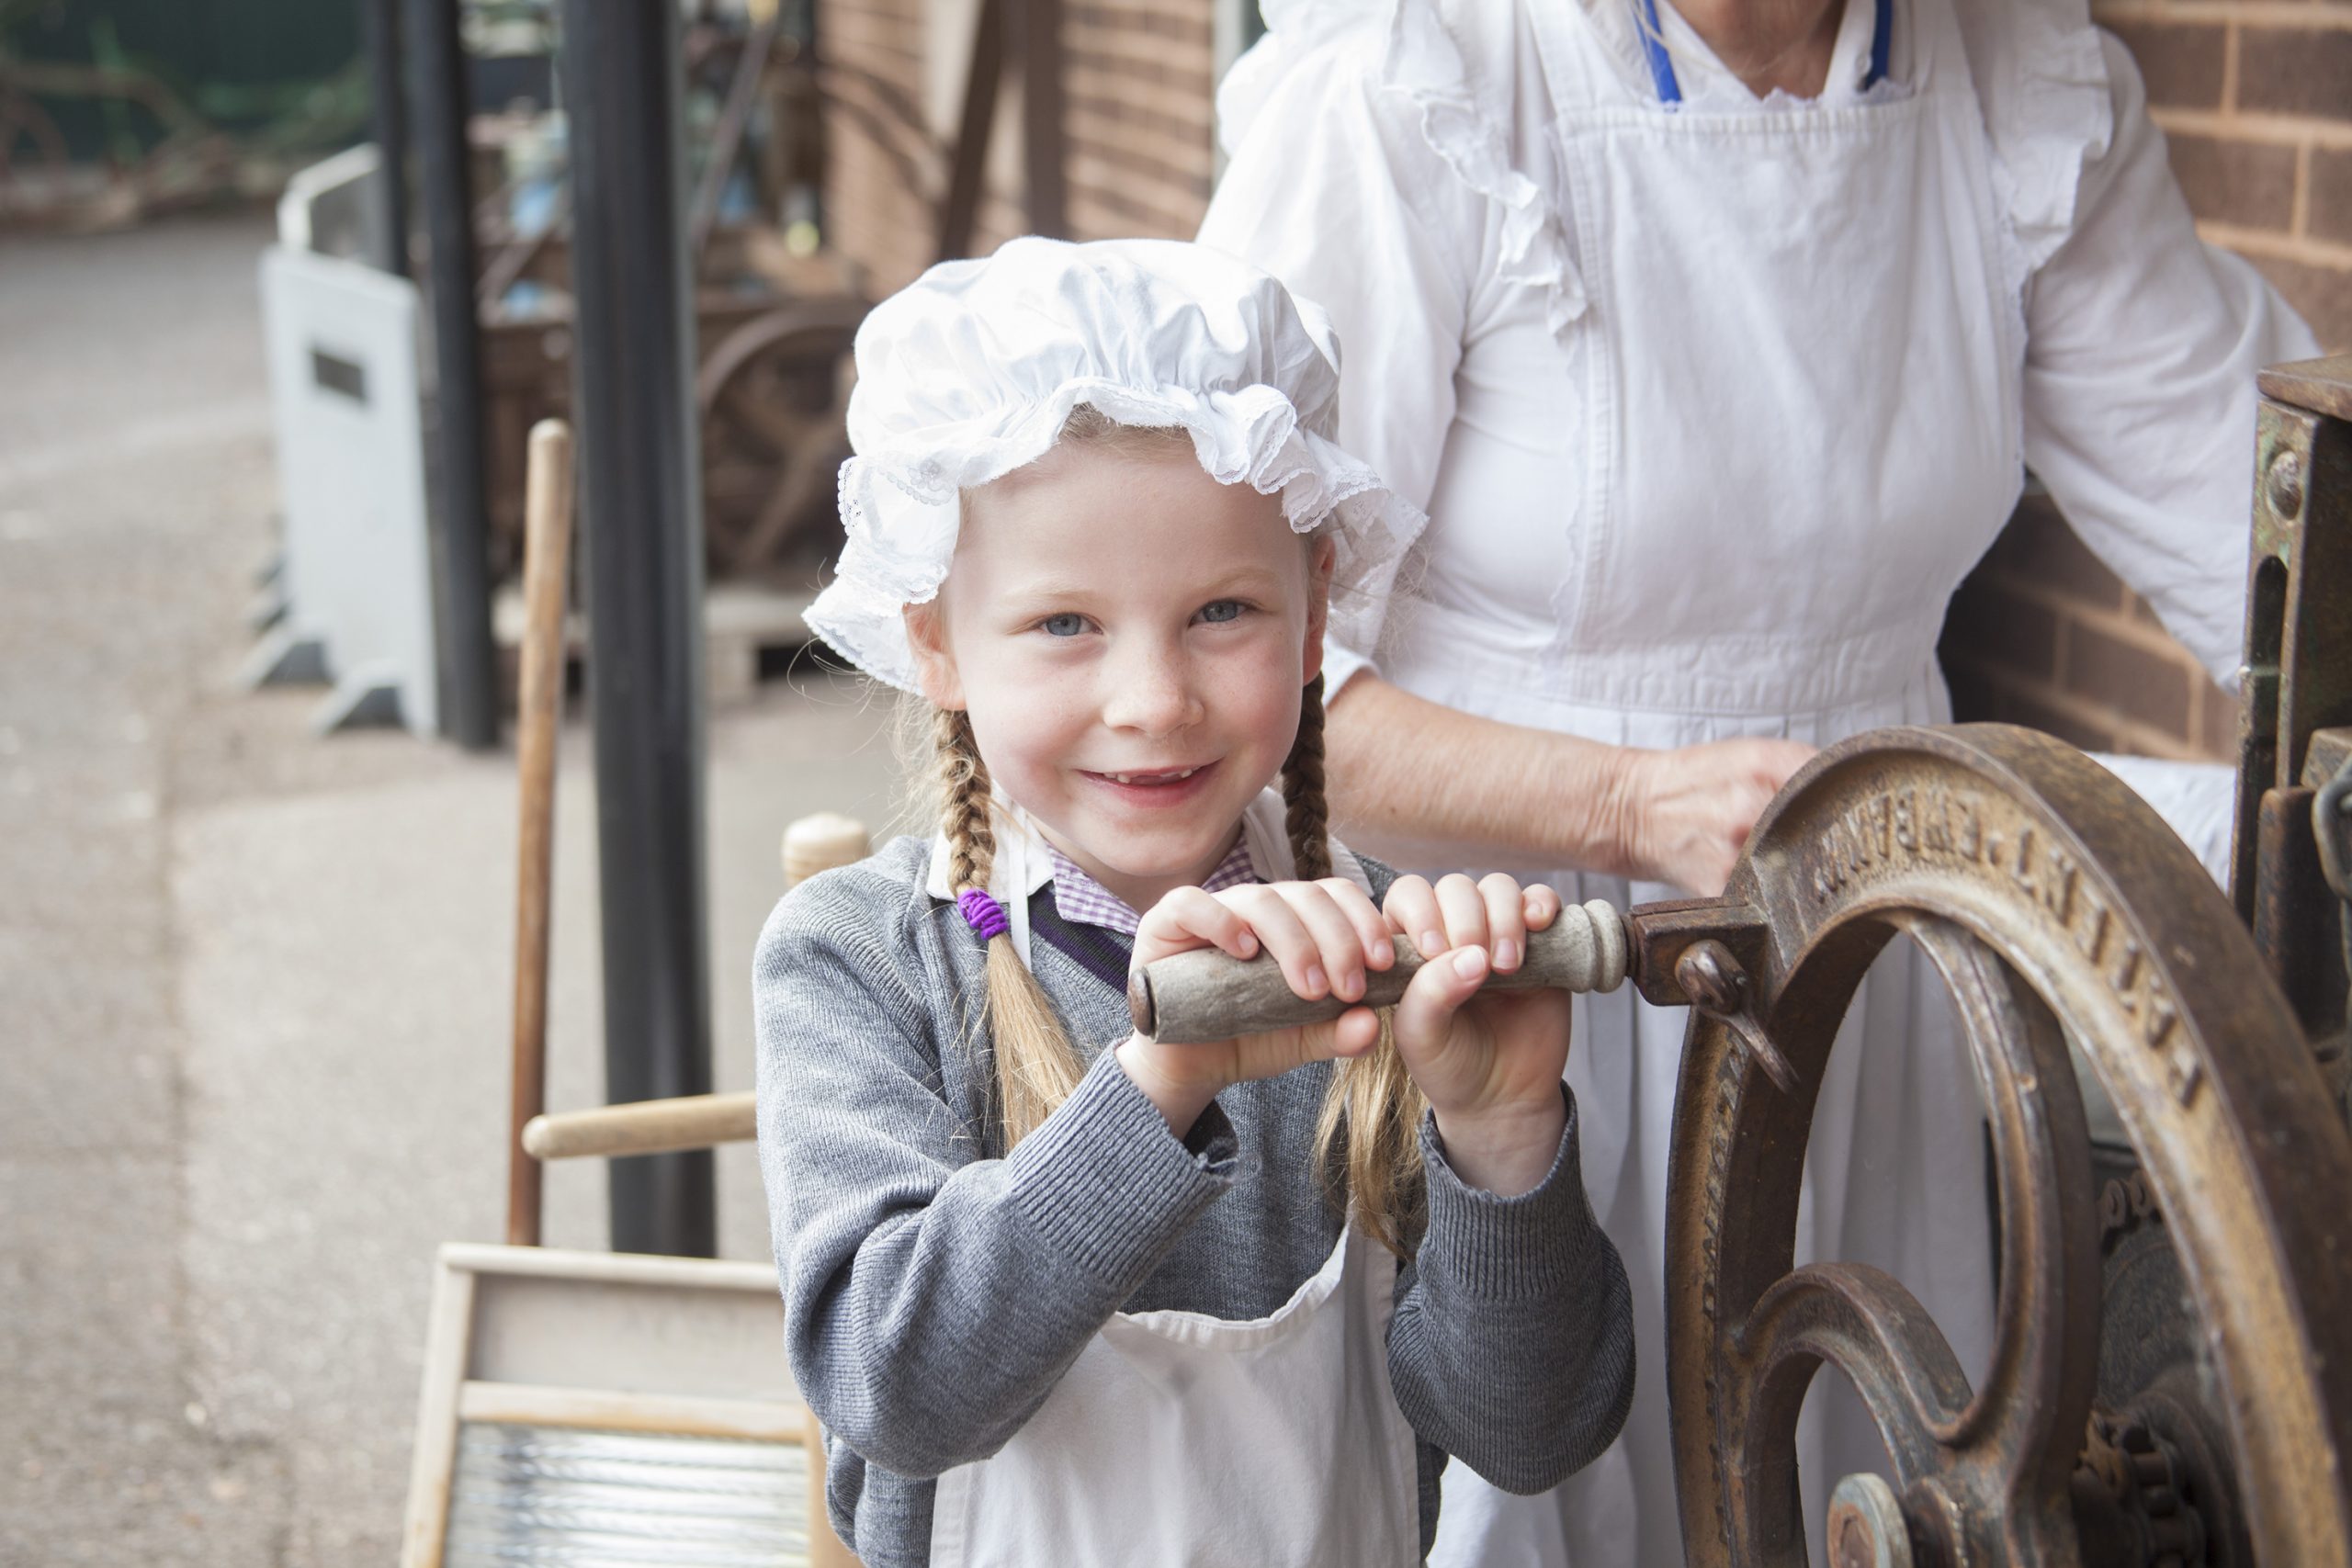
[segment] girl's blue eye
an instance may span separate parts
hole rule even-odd
[[[1084,630],[1084,617],[1074,613],[1063,613],[1047,617],[1039,624],[1041,628],[1050,636],[1060,637],[1075,637]]]
[[[1238,601],[1226,599],[1213,602],[1204,607],[1201,613],[1202,618],[1212,623],[1228,622],[1238,618],[1243,607]]]

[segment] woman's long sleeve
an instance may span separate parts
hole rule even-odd
[[[1427,144],[1411,107],[1379,83],[1380,33],[1367,28],[1303,49],[1274,34],[1258,47],[1271,55],[1237,64],[1234,74],[1258,95],[1238,136],[1232,82],[1219,101],[1231,156],[1197,239],[1260,265],[1330,315],[1342,352],[1340,445],[1378,471],[1396,493],[1426,510],[1455,412],[1453,373],[1460,359],[1471,273],[1487,214]],[[1362,603],[1334,603],[1326,654],[1327,694],[1371,661],[1396,570],[1394,564],[1365,587]]]
[[[2027,291],[2028,344],[2024,388],[2024,457],[2090,548],[2155,607],[2166,626],[2218,679],[2233,687],[2240,657],[2255,446],[2256,372],[2266,365],[2316,354],[2311,331],[2245,260],[2201,243],[2147,108],[2140,75],[2123,46],[2102,33],[2114,111],[2109,146],[2083,168],[2073,231],[2032,279]]]

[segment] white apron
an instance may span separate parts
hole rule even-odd
[[[936,1483],[930,1562],[936,1568],[1013,1568],[1115,1563],[1141,1568],[1408,1568],[1419,1561],[1416,1440],[1391,1392],[1385,1343],[1396,1273],[1394,1257],[1351,1224],[1324,1267],[1270,1317],[1236,1323],[1181,1310],[1115,1315],[1086,1347],[1029,1421],[994,1457],[944,1472]]]
[[[935,1485],[931,1562],[937,1568],[1041,1568],[1045,1565],[1133,1564],[1136,1568],[1408,1568],[1420,1561],[1417,1439],[1393,1396],[1385,1347],[1396,1278],[1395,1258],[1351,1223],[1320,1270],[1268,1318],[1237,1322],[1176,1310],[1114,1314],[1017,1434],[991,1458],[946,1471]],[[1028,897],[1051,878],[1052,854],[1031,818],[1000,795],[989,891],[1005,909],[1017,951],[1029,962]],[[1242,835],[1258,874],[1272,882],[1295,875],[1280,793],[1266,789],[1244,809]],[[1333,841],[1334,872],[1370,888],[1357,857]],[[934,842],[931,895],[946,899],[944,840]]]
[[[1521,548],[1509,592],[1543,604],[1566,635],[1532,658],[1475,610],[1479,588],[1446,577],[1451,538],[1432,537],[1428,582],[1393,615],[1382,665],[1400,687],[1457,709],[1618,744],[1663,748],[1740,735],[1783,735],[1822,745],[1876,726],[1950,719],[1934,649],[1948,595],[2008,518],[2020,490],[2022,321],[2006,280],[1984,128],[1947,0],[1902,8],[1899,85],[1845,105],[1662,109],[1648,81],[1626,79],[1579,4],[1555,6],[1538,30],[1556,123],[1566,214],[1588,303],[1538,365],[1539,319],[1487,387],[1470,374],[1430,513],[1476,528],[1482,486],[1532,490],[1528,445],[1491,436],[1502,401],[1550,395],[1572,434],[1555,461],[1562,536]],[[1580,1100],[1585,1182],[1632,1280],[1641,1379],[1621,1442],[1553,1495],[1515,1499],[1450,1466],[1433,1564],[1670,1568],[1680,1563],[1663,1343],[1667,1157],[1685,1013],[1647,1007],[1629,989],[1581,998],[1567,1078]],[[1993,1304],[1980,1109],[1944,996],[1905,943],[1873,969],[1848,1019],[1815,1112],[1796,1254],[1877,1263],[1917,1293],[1973,1376],[1989,1352]],[[1827,1490],[1843,1472],[1884,1465],[1860,1403],[1825,1371],[1798,1434],[1815,1560]],[[1637,903],[1679,890],[1538,865],[1502,867],[1581,899]],[[1868,48],[1872,6],[1850,2],[1840,62]]]

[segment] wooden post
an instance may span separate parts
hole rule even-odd
[[[523,1145],[523,1129],[544,1107],[554,785],[557,736],[565,684],[564,626],[572,515],[572,446],[567,425],[549,419],[536,425],[530,434],[526,489],[525,627],[520,649],[516,736],[520,807],[507,1234],[509,1245],[537,1246],[541,1230],[541,1166]]]
[[[1022,0],[1023,141],[1028,223],[1033,233],[1067,239],[1064,104],[1061,39],[1061,0]]]
[[[1004,6],[1008,0],[979,0],[958,128],[947,188],[940,207],[936,260],[960,259],[968,254],[979,200],[985,184],[987,157],[1003,60]]]

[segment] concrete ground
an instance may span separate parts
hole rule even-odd
[[[396,1556],[433,1249],[445,1238],[496,1239],[502,1224],[516,799],[511,754],[475,756],[386,730],[314,739],[305,726],[316,691],[239,689],[254,571],[272,548],[275,490],[254,275],[267,224],[238,216],[96,238],[0,237],[0,1564],[390,1564]],[[711,976],[718,1087],[750,1085],[749,955],[780,881],[775,850],[786,821],[825,807],[887,822],[896,789],[884,711],[822,678],[766,684],[750,703],[712,714],[707,761]],[[602,1098],[592,779],[579,720],[567,727],[559,794],[550,1102],[565,1108]],[[748,1148],[720,1158],[721,1250],[764,1259],[764,1210]],[[550,1173],[548,1241],[605,1246],[600,1168]]]

